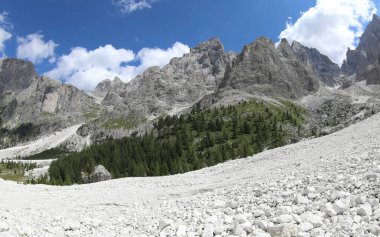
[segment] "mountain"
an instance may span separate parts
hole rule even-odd
[[[87,121],[86,113],[93,113],[96,117],[100,106],[96,104],[92,98],[84,92],[70,85],[65,85],[58,81],[45,77],[39,77],[36,73],[33,65],[29,62],[17,59],[5,59],[1,61],[0,80],[0,112],[1,124],[3,128],[0,146],[9,146],[20,140],[24,140],[22,136],[10,138],[13,135],[12,130],[16,130],[21,127],[27,129],[33,130],[30,136],[35,137],[41,134],[50,133],[69,126]]]
[[[291,48],[297,59],[312,68],[319,78],[322,84],[331,87],[337,86],[341,84],[340,79],[342,72],[339,66],[331,61],[328,57],[320,53],[317,49],[313,48],[309,48],[303,45],[296,41],[293,41]]]
[[[83,136],[91,136],[92,142],[100,142],[109,137],[120,138],[134,131],[143,132],[152,129],[153,121],[160,116],[191,112],[193,108],[200,109],[235,104],[243,100],[260,99],[274,104],[280,98],[290,100],[301,101],[305,97],[314,97],[324,101],[320,95],[324,88],[339,86],[342,82],[342,70],[327,57],[315,49],[306,47],[295,41],[290,45],[285,38],[277,46],[270,40],[261,36],[255,41],[246,45],[240,53],[226,52],[219,39],[213,38],[199,44],[182,57],[174,58],[165,67],[151,67],[127,83],[118,78],[101,82],[92,92],[87,94],[74,87],[46,77],[39,77],[31,63],[15,59],[6,59],[1,61],[0,82],[0,109],[1,127],[5,129],[1,135],[7,138],[0,143],[4,147],[70,126],[85,123],[77,132]],[[372,49],[375,41],[379,18],[375,15],[373,20],[369,25],[362,38],[358,50]],[[363,70],[361,75],[368,78],[368,83],[377,83],[378,79],[377,66],[368,67],[369,71]],[[27,138],[22,139],[25,130],[30,130]],[[352,60],[348,58],[346,64],[351,65]],[[348,104],[352,100],[347,95]]]
[[[344,62],[342,66],[342,70],[346,75],[358,74],[357,81],[365,80],[366,77],[360,76],[366,69],[369,65],[373,64],[378,60],[378,56],[380,48],[380,17],[375,14],[374,13],[372,21],[368,25],[365,31],[361,37],[358,45],[355,50],[348,49],[347,54],[346,53],[347,58]]]
[[[221,82],[214,93],[204,97],[199,104],[200,107],[207,107],[216,104],[228,104],[253,97],[280,97],[290,99],[296,99],[317,91],[320,85],[318,78],[311,67],[298,59],[287,41],[283,39],[277,48],[273,42],[267,38],[261,37],[254,42],[245,46],[242,51],[236,58],[231,65],[229,65]]]
[[[316,91],[319,86],[318,78],[314,75],[311,69],[298,61],[286,40],[282,40],[278,48],[276,48],[273,42],[263,37],[250,44],[246,45],[241,53],[234,62],[232,67],[226,73],[218,89],[221,90],[228,88],[238,89],[251,94],[256,94],[275,97],[275,96],[287,98],[297,98]]]
[[[228,53],[224,51],[224,47],[218,38],[214,38],[196,46],[187,54],[180,58],[173,58],[170,63],[162,68],[156,67],[149,68],[130,82],[126,84],[117,79],[113,81],[106,81],[99,84],[96,88],[93,94],[103,97],[102,104],[110,106],[114,106],[115,110],[120,110],[124,113],[132,113],[139,116],[151,116],[156,117],[164,113],[168,113],[191,106],[204,96],[213,92],[224,75],[226,66],[230,64],[235,57],[235,53]]]
[[[375,84],[380,84],[380,65],[379,61],[376,62],[366,67],[366,69],[358,75],[359,78],[363,80],[366,80],[366,82],[368,85]]]

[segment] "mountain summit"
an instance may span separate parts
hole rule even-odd
[[[380,17],[375,14],[374,13],[372,21],[368,25],[365,31],[361,37],[358,46],[355,50],[348,49],[347,54],[346,53],[347,58],[344,62],[342,66],[343,72],[347,75],[351,75],[355,73],[361,74],[365,70],[367,66],[374,63],[378,60],[378,56],[380,48]],[[359,77],[358,80],[364,80],[364,78]]]

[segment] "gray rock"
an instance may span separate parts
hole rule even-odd
[[[313,48],[309,48],[302,45],[298,42],[294,41],[291,47],[296,57],[302,62],[306,65],[310,66],[319,77],[323,84],[332,87],[341,84],[340,75],[341,77],[342,72],[339,66],[331,61],[328,57],[320,53],[317,49]]]
[[[340,199],[336,201],[335,202],[333,206],[333,208],[338,215],[342,214],[349,209],[349,204],[347,200]]]
[[[187,230],[187,226],[183,225],[180,225],[177,227],[176,236],[181,237],[185,237],[186,235]]]
[[[300,231],[305,232],[307,232],[313,229],[313,225],[312,224],[308,222],[303,222],[305,223],[302,223],[298,226]]]
[[[298,204],[309,204],[310,202],[310,201],[307,197],[300,195],[302,194],[297,194],[295,198],[295,202]]]
[[[287,41],[283,39],[277,50],[272,41],[263,37],[250,44],[246,45],[241,53],[234,62],[232,67],[226,69],[226,73],[218,89],[220,90],[233,89],[237,89],[251,94],[271,96],[281,96],[287,98],[297,98],[316,91],[319,87],[319,82],[311,68],[305,65],[298,60],[291,49]]]
[[[202,230],[201,237],[213,237],[214,235],[214,225],[210,224],[206,224],[203,231]]]
[[[366,83],[367,85],[380,84],[380,65],[378,60],[377,62],[368,66],[359,73],[357,77],[358,79],[358,81],[366,80]]]
[[[378,57],[380,37],[380,17],[374,14],[372,20],[361,37],[358,47],[354,50],[348,49],[346,56],[348,58],[344,62],[342,66],[343,72],[347,75],[351,75],[355,73],[361,74],[367,67],[369,65],[373,64],[377,61]],[[358,76],[357,80],[362,80],[366,78]]]
[[[9,230],[9,226],[6,222],[2,221],[0,221],[0,232],[5,232]]]
[[[160,69],[159,67],[152,67],[146,70],[142,75],[138,76],[129,83],[125,84],[118,80],[102,82],[92,93],[98,96],[104,96],[103,105],[113,106],[118,109],[123,110],[123,113],[133,113],[142,116],[158,116],[164,113],[167,113],[174,109],[189,107],[206,95],[211,93],[216,89],[219,82],[224,75],[226,65],[231,63],[235,57],[233,53],[226,53],[222,44],[219,39],[213,38],[208,41],[201,43],[191,50],[191,52],[180,58],[173,58],[169,64]]]
[[[60,82],[46,77],[38,77],[35,71],[33,64],[19,59],[5,59],[1,61],[0,72],[0,117],[2,121],[2,126],[10,129],[15,128],[21,124],[26,124],[30,123],[34,129],[33,136],[24,139],[32,139],[40,135],[51,133],[75,124],[81,123],[87,120],[86,114],[92,114],[96,116],[101,110],[91,97],[84,92],[70,85],[64,85]],[[11,146],[20,141],[24,142],[23,138],[12,140],[7,143],[3,142],[5,138],[0,140],[0,148]]]
[[[92,183],[104,181],[110,180],[112,179],[111,174],[107,171],[105,167],[101,165],[98,165],[94,170],[89,177],[89,182]]]
[[[371,205],[367,204],[363,204],[365,205],[360,206],[357,211],[357,214],[360,216],[371,216],[372,214],[372,209]]]
[[[269,227],[268,229],[268,233],[273,237],[296,237],[297,235],[297,228],[295,225],[291,224],[286,224],[281,226]]]
[[[169,226],[173,223],[173,221],[169,219],[163,219],[159,220],[159,229],[162,230]]]

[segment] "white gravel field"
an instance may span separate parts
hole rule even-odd
[[[39,185],[23,185],[0,180],[0,236],[188,236],[258,236],[262,237],[279,236],[287,237],[328,236],[380,236],[380,113],[366,120],[334,134],[267,151],[252,157],[228,162],[212,167],[184,174],[165,177],[149,178],[128,178],[86,185],[66,187],[58,187]]]

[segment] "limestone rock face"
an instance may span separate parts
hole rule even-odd
[[[92,183],[105,181],[110,180],[112,179],[111,175],[106,168],[102,165],[98,165],[94,170],[89,177],[89,182]]]
[[[125,84],[119,80],[109,81],[99,84],[94,93],[105,97],[102,102],[105,105],[112,105],[118,110],[143,116],[148,115],[158,116],[163,113],[170,113],[170,111],[188,107],[192,105],[206,95],[214,92],[218,84],[224,75],[226,66],[231,63],[235,56],[233,53],[226,53],[219,39],[213,38],[208,41],[201,43],[181,58],[173,58],[169,64],[162,68],[156,67],[152,67],[146,70],[142,75],[138,76],[130,82]]]
[[[378,62],[367,66],[367,68],[362,73],[357,76],[363,80],[366,80],[366,84],[368,85],[375,84],[380,84],[380,65]]]
[[[31,85],[35,81],[37,77],[34,67],[32,63],[17,59],[5,59],[0,61],[0,95],[6,92],[17,92],[21,90],[25,89]]]
[[[2,122],[1,126],[10,129],[15,128],[21,124],[25,124],[30,123],[39,128],[39,132],[37,132],[36,136],[51,132],[86,121],[86,113],[98,113],[101,106],[96,104],[92,98],[84,92],[70,85],[64,85],[60,82],[46,77],[38,77],[35,71],[33,64],[19,59],[5,59],[0,62],[1,66],[0,75],[0,117]],[[13,144],[8,145],[0,143],[0,147],[8,146]]]
[[[291,46],[292,50],[297,58],[306,65],[310,66],[321,80],[322,84],[332,87],[341,84],[339,78],[342,72],[339,66],[331,61],[328,57],[320,53],[317,49],[313,48],[309,48],[302,45],[298,42],[294,41]]]
[[[367,27],[365,31],[361,37],[358,47],[354,50],[348,49],[347,54],[347,60],[343,63],[342,68],[343,72],[347,75],[351,75],[355,73],[359,74],[366,70],[367,66],[373,64],[377,61],[380,48],[380,17],[374,14],[373,19]],[[363,80],[363,77],[358,77],[357,80]]]
[[[228,88],[237,89],[251,94],[289,98],[298,98],[316,91],[319,87],[319,83],[318,79],[311,68],[299,61],[286,40],[282,40],[277,49],[272,41],[263,37],[256,41],[245,46],[242,52],[233,63],[232,67],[228,68],[222,82],[219,87],[219,91]]]

